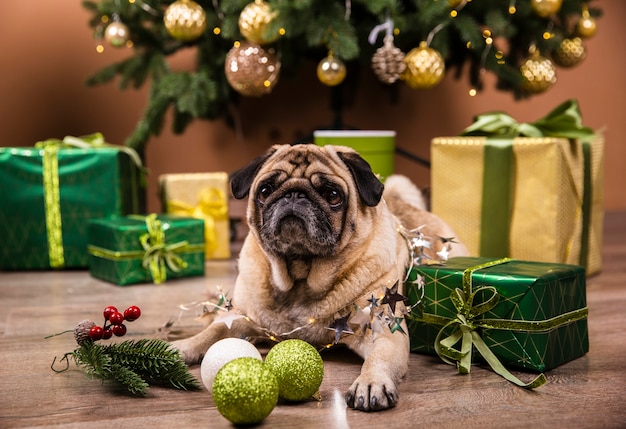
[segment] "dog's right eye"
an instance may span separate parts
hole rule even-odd
[[[269,196],[270,196],[273,191],[273,188],[269,185],[262,185],[259,189],[257,196],[258,200],[260,203],[264,203]]]

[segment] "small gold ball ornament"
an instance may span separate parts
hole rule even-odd
[[[272,10],[269,4],[261,0],[255,0],[255,2],[249,4],[241,11],[238,22],[240,32],[245,39],[256,44],[263,45],[274,42],[279,36],[278,32],[271,34],[268,33],[268,26],[277,15],[278,13]]]
[[[440,83],[445,74],[445,61],[439,52],[429,47],[425,41],[421,41],[420,46],[409,51],[405,57],[406,68],[400,77],[413,89],[428,89],[433,87]]]
[[[544,92],[555,84],[557,79],[556,74],[556,69],[553,63],[548,59],[540,55],[539,51],[535,50],[530,57],[525,60],[520,67],[520,71],[522,75],[523,79],[521,87],[523,91],[532,94],[536,94]]]
[[[341,83],[345,79],[347,72],[345,64],[339,59],[335,57],[331,53],[319,62],[317,68],[317,77],[322,83],[328,86],[335,86]]]
[[[173,38],[183,41],[191,41],[196,39],[204,33],[207,25],[206,18],[206,14],[203,8],[197,3],[191,0],[178,0],[169,5],[165,11],[163,19],[166,30]]]
[[[121,22],[117,21],[114,21],[106,27],[104,35],[104,39],[112,46],[116,48],[124,47],[129,39],[129,30],[127,26]]]
[[[578,22],[576,26],[576,34],[581,37],[589,38],[595,35],[597,30],[597,26],[596,21],[590,14],[586,6],[583,10],[581,19]]]
[[[541,17],[546,18],[553,14],[557,13],[561,8],[563,0],[531,0],[531,7],[534,12]]]
[[[244,41],[242,42],[236,42],[227,55],[225,61],[225,72],[227,80],[233,89],[245,96],[254,96],[258,97],[270,93],[278,81],[281,64],[277,57],[271,49],[267,50],[256,44]]]
[[[552,58],[555,63],[562,67],[572,67],[580,63],[586,56],[586,49],[583,40],[577,36],[571,39],[564,39],[553,53]]]
[[[393,44],[393,36],[387,35],[384,39],[384,45],[376,50],[373,56],[371,65],[374,73],[380,81],[389,84],[391,84],[398,80],[406,68],[405,59],[405,54]]]

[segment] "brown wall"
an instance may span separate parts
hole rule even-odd
[[[28,146],[39,140],[67,135],[81,135],[100,130],[111,143],[121,143],[132,130],[141,115],[147,99],[147,89],[120,91],[115,84],[92,88],[84,87],[85,78],[101,67],[127,55],[128,51],[109,48],[97,55],[87,22],[88,17],[79,0],[32,0],[6,2],[0,15],[0,146]],[[345,112],[345,124],[362,129],[392,129],[397,131],[397,145],[425,158],[429,158],[429,142],[432,137],[456,134],[470,124],[475,114],[496,110],[506,111],[521,121],[534,121],[564,100],[575,97],[580,103],[585,124],[597,129],[604,128],[606,137],[605,206],[607,210],[626,209],[626,146],[622,126],[626,120],[626,48],[626,28],[623,24],[626,8],[624,0],[605,0],[597,3],[604,9],[605,16],[598,21],[599,31],[587,44],[588,58],[574,69],[559,69],[557,85],[542,95],[523,101],[515,101],[510,94],[496,91],[489,76],[485,91],[475,97],[468,97],[467,79],[455,80],[449,73],[442,84],[432,90],[414,91],[403,85],[394,104],[366,69],[363,73],[355,98]],[[332,121],[327,101],[329,89],[317,82],[313,63],[308,74],[298,83],[284,78],[271,95],[256,99],[246,98],[238,107],[242,125],[240,136],[221,121],[212,122],[196,121],[184,135],[172,135],[167,124],[161,136],[150,141],[146,155],[151,174],[148,197],[150,211],[159,211],[156,185],[157,175],[170,172],[233,171],[274,143],[286,143]],[[429,185],[429,171],[403,158],[397,158],[397,171],[408,175],[421,185]],[[171,60],[173,68],[191,68],[193,52],[186,52]]]

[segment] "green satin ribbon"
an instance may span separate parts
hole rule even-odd
[[[484,155],[483,198],[481,217],[482,228],[489,228],[489,234],[481,233],[480,254],[484,256],[501,257],[509,254],[510,217],[511,219],[515,171],[514,168],[513,139],[519,136],[534,137],[548,137],[589,140],[596,136],[593,130],[582,125],[582,118],[577,102],[570,99],[558,106],[542,119],[532,123],[518,123],[513,117],[501,112],[496,112],[478,115],[473,124],[462,131],[461,136],[486,136]],[[591,206],[591,185],[590,180],[585,180],[583,209],[583,222],[588,222]],[[583,230],[581,258],[585,255],[585,266],[588,245],[587,236]],[[585,167],[585,175],[590,174],[589,169]],[[588,159],[589,153],[585,152],[586,163]]]
[[[60,205],[60,190],[58,166],[58,150],[68,148],[88,148],[95,149],[104,147],[117,149],[127,154],[142,174],[142,181],[145,182],[146,171],[139,156],[136,151],[128,147],[113,145],[106,143],[104,137],[101,133],[95,133],[79,137],[67,136],[62,140],[50,139],[36,143],[35,147],[43,150],[43,172],[44,198],[49,260],[51,268],[63,268],[65,264],[62,231],[62,221]],[[138,192],[133,192],[134,196]]]
[[[189,244],[186,240],[174,243],[167,244],[165,238],[165,227],[162,221],[158,220],[156,214],[151,214],[147,216],[137,216],[133,215],[128,217],[145,221],[147,232],[139,237],[139,241],[143,250],[129,251],[115,251],[91,245],[88,246],[88,252],[94,256],[111,260],[125,260],[142,259],[142,268],[148,271],[155,284],[159,284],[167,280],[167,268],[174,272],[179,272],[187,267],[188,264],[178,255],[183,253],[196,252],[204,250],[204,244]]]
[[[509,255],[510,245],[510,222],[513,213],[515,165],[512,140],[489,138],[484,145],[483,191],[481,204],[481,225],[489,228],[490,233],[480,234],[480,256],[501,258]]]
[[[542,373],[529,383],[525,383],[508,371],[486,344],[476,330],[480,328],[521,330],[534,332],[545,330],[586,317],[587,313],[586,309],[545,321],[518,321],[494,319],[477,319],[477,317],[493,309],[498,304],[499,294],[494,286],[482,286],[474,289],[472,282],[472,275],[476,271],[493,266],[509,262],[511,258],[503,258],[468,268],[463,272],[462,289],[455,287],[450,296],[451,300],[458,312],[453,320],[433,315],[424,314],[421,320],[427,323],[435,323],[443,326],[436,337],[434,346],[437,354],[444,362],[457,366],[459,374],[466,374],[470,372],[473,347],[477,350],[494,371],[509,381],[523,388],[531,389],[543,385],[548,379]],[[479,294],[483,297],[488,297],[481,302],[474,302],[475,297]],[[451,330],[453,331],[444,339],[444,332]],[[460,351],[454,347],[461,341]]]

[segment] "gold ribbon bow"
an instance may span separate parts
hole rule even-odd
[[[159,284],[165,281],[167,277],[166,267],[175,273],[187,267],[187,263],[176,253],[181,251],[188,246],[188,241],[183,241],[171,244],[166,244],[165,239],[165,233],[162,222],[156,218],[156,214],[149,214],[145,219],[147,229],[147,233],[140,236],[139,240],[145,252],[142,261],[142,267],[149,271],[154,283]]]
[[[224,192],[218,188],[212,187],[208,187],[201,190],[198,196],[197,205],[194,206],[178,200],[171,200],[167,201],[167,212],[174,215],[189,216],[199,219],[203,219],[205,222],[204,234],[205,238],[205,251],[208,256],[218,247],[216,228],[215,222],[227,219],[228,213],[228,208]]]
[[[477,270],[508,262],[511,258],[503,258],[473,267],[463,271],[463,290],[455,288],[450,297],[458,312],[456,317],[443,326],[435,340],[435,350],[438,356],[445,362],[452,365],[456,365],[460,374],[466,374],[470,372],[473,348],[474,346],[490,366],[496,373],[518,386],[530,389],[541,386],[547,381],[545,375],[541,374],[529,383],[524,383],[508,371],[486,344],[475,330],[483,325],[475,321],[476,317],[489,311],[498,304],[498,293],[494,286],[483,286],[474,290],[472,284],[472,273]],[[488,295],[487,299],[475,305],[474,299],[478,293]],[[454,330],[447,338],[442,338],[444,331],[450,327]],[[489,327],[497,326],[497,321],[491,319]],[[453,347],[461,340],[461,349],[457,350]]]

